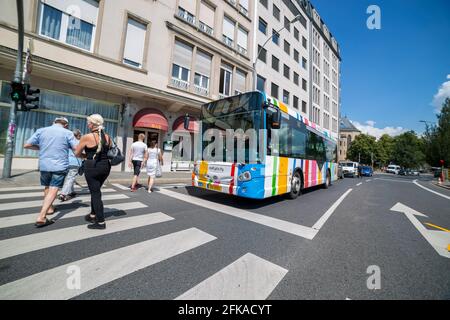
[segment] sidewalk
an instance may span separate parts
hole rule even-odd
[[[36,170],[13,170],[11,179],[0,179],[0,187],[15,187],[36,186],[40,186],[40,173]],[[191,184],[191,173],[188,171],[183,171],[181,172],[163,172],[163,177],[156,179],[156,184],[177,184],[182,183]],[[132,172],[111,172],[111,173],[106,183],[117,183],[125,186],[129,186],[131,182],[132,176]],[[142,184],[146,184],[147,180],[147,175],[142,171],[139,181]],[[84,176],[76,178],[77,184],[86,185],[85,177]]]
[[[441,184],[440,185],[437,181],[433,181],[432,184],[437,186],[443,188],[450,190],[450,182],[448,182],[448,181]]]

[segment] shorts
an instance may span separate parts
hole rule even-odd
[[[46,171],[41,171],[40,174],[40,182],[42,186],[49,187],[63,188],[65,178],[67,174],[67,171],[50,172]]]
[[[134,170],[134,174],[135,176],[139,176],[141,169],[142,161],[136,160],[132,160],[132,162]]]

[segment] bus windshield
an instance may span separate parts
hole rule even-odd
[[[202,106],[201,114],[202,130],[202,135],[210,129],[215,129],[222,134],[223,142],[223,161],[230,161],[237,162],[237,141],[235,141],[234,151],[234,155],[227,154],[226,137],[226,130],[231,129],[235,131],[241,129],[244,133],[249,129],[254,129],[258,134],[262,121],[262,112],[263,97],[261,93],[257,92],[251,92],[241,95],[227,98],[209,103]],[[247,138],[245,141],[245,162],[248,163],[250,159],[249,150],[249,142]],[[203,141],[202,149],[203,151],[211,141]],[[255,145],[256,151],[258,153],[258,145]],[[256,158],[259,162],[259,153]],[[258,138],[255,143],[258,144]]]

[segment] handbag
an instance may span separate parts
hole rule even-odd
[[[83,175],[85,170],[84,165],[85,161],[83,160],[79,166],[78,169],[78,175],[82,176]]]
[[[125,158],[122,154],[121,150],[118,147],[113,139],[110,139],[113,143],[112,147],[108,150],[107,155],[111,165],[114,166],[119,164],[125,160]]]
[[[157,161],[155,175],[157,178],[162,177],[162,170],[159,158],[158,159]],[[158,157],[159,157],[160,151],[160,149],[158,149]]]

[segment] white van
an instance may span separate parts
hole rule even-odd
[[[401,168],[399,167],[401,166],[395,165],[389,165],[387,168],[386,172],[389,173],[398,174]]]
[[[346,161],[348,162],[341,162],[340,164],[342,167],[342,171],[344,176],[348,176],[348,175],[352,177],[358,176],[358,167],[360,165],[356,162]]]

